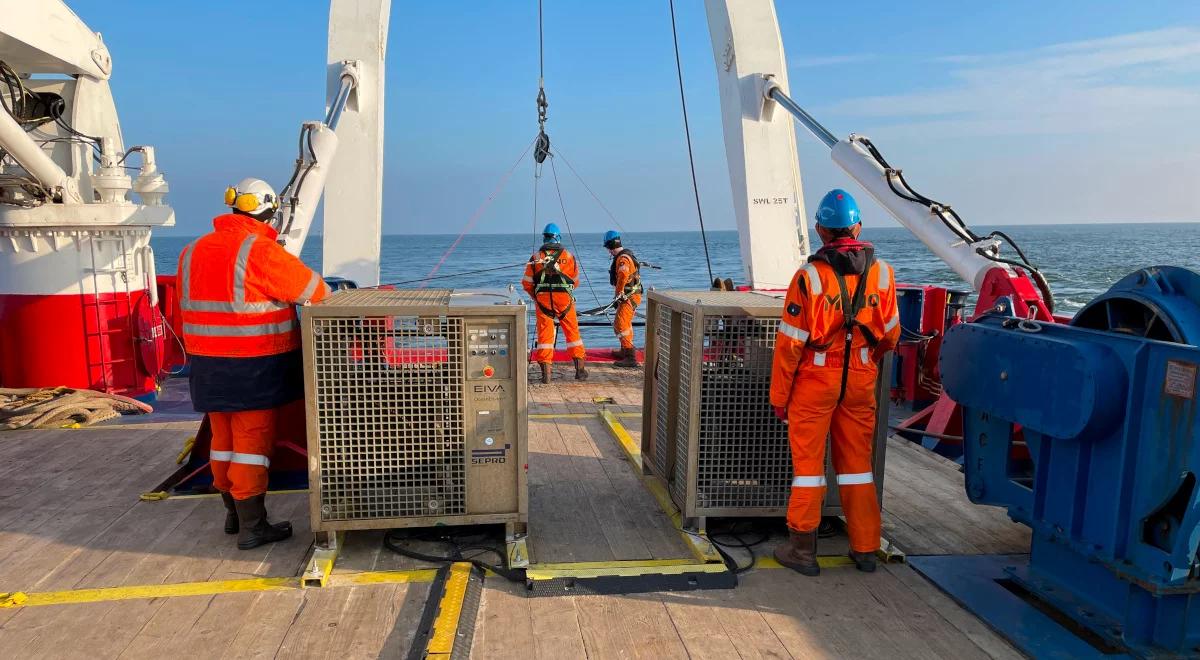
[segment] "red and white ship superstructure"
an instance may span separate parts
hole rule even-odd
[[[157,169],[152,147],[125,148],[109,83],[112,62],[102,41],[59,0],[43,0],[36,3],[2,2],[5,38],[0,41],[0,241],[0,387],[66,386],[95,389],[146,398],[153,396],[161,367],[165,327],[158,312],[153,255],[149,242],[151,229],[174,224],[174,211],[163,203],[168,186]],[[48,18],[57,26],[53,32],[45,29]]]

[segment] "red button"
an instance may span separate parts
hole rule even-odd
[[[495,372],[493,367],[489,366],[485,366],[483,370],[483,375],[489,378],[493,376]]]

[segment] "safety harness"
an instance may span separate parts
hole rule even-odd
[[[866,256],[866,260],[852,296],[848,290],[845,278],[849,260],[832,258],[830,254],[838,251],[823,249],[810,257],[809,262],[822,261],[828,264],[834,272],[839,288],[839,299],[843,314],[843,323],[842,327],[845,331],[845,343],[843,356],[841,381],[838,399],[839,405],[843,400],[846,392],[854,331],[857,330],[865,340],[869,348],[873,351],[880,341],[857,317],[866,304],[865,290],[868,276],[875,262],[873,246],[864,243],[862,249]],[[833,345],[833,340],[821,344],[809,343],[809,347],[818,352],[824,352]]]
[[[576,283],[556,268],[558,262],[565,250],[561,244],[555,243],[548,243],[543,245],[540,251],[546,255],[543,259],[536,261],[534,265],[534,285],[533,289],[535,305],[546,315],[558,321],[562,320],[571,309],[574,303],[573,291]],[[551,306],[554,301],[554,293],[559,291],[564,292],[568,295],[569,303],[561,312],[556,312],[552,306],[547,307],[538,298],[538,294],[545,292],[550,294]]]
[[[627,281],[622,291],[618,293],[617,300],[618,304],[627,300],[633,296],[642,293],[643,288],[640,276],[640,263],[634,254],[627,248],[623,248],[613,259],[610,265],[609,272],[609,277],[610,285],[615,287],[617,282],[617,263],[622,256],[629,257],[634,267],[634,272]]]

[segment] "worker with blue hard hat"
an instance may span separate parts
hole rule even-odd
[[[575,258],[563,247],[560,228],[553,222],[546,224],[542,232],[543,244],[526,265],[522,285],[536,305],[536,344],[531,358],[541,366],[541,383],[550,384],[557,328],[561,326],[566,342],[565,347],[568,355],[574,362],[576,380],[585,380],[588,376],[585,366],[585,349],[580,334],[573,293],[578,281],[579,269]]]
[[[876,419],[876,385],[879,360],[898,343],[900,331],[894,278],[891,266],[874,257],[874,246],[858,239],[862,228],[860,211],[852,195],[837,188],[823,197],[816,213],[816,230],[824,245],[794,277],[788,289],[776,339],[769,400],[781,421],[787,425],[794,472],[787,513],[789,540],[775,549],[774,556],[781,564],[805,575],[819,575],[816,544],[826,486],[824,453],[829,439],[850,542],[849,556],[860,570],[873,572],[881,535],[881,518],[873,471],[872,450]]]
[[[615,356],[617,360],[614,366],[634,368],[638,367],[632,324],[636,309],[642,300],[643,287],[641,282],[639,261],[629,249],[623,246],[620,234],[616,229],[605,232],[603,245],[613,257],[609,271],[609,280],[614,289],[613,307],[616,313],[613,322],[614,331],[620,343],[620,349]]]

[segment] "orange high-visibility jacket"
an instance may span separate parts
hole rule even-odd
[[[894,277],[892,269],[886,262],[876,259],[865,275],[864,303],[856,318],[863,328],[853,330],[848,363],[846,353],[846,333],[840,288],[835,270],[828,262],[814,260],[798,271],[788,289],[784,311],[776,338],[769,400],[773,406],[786,406],[791,397],[796,376],[801,369],[824,368],[875,369],[877,360],[897,344],[900,332]],[[853,297],[859,283],[859,275],[847,274],[844,278],[847,292]],[[870,345],[866,332],[878,341],[874,347]]]
[[[625,293],[633,294],[640,293],[640,270],[637,262],[632,252],[624,250],[614,258],[610,269],[610,282],[614,287],[614,296],[619,296]]]
[[[300,348],[299,326],[293,305],[322,300],[330,291],[322,278],[276,242],[277,232],[266,224],[235,213],[214,218],[214,231],[189,244],[181,254],[178,271],[179,301],[185,347],[190,355],[246,358],[276,355]]]

